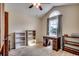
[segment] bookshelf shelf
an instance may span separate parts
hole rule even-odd
[[[63,36],[64,42],[63,50],[64,49],[66,51],[74,54],[79,55],[79,37],[75,37],[67,36]]]
[[[27,44],[25,45],[29,45],[28,46],[36,44],[36,37],[35,39],[36,35],[36,31],[34,30],[26,30],[26,42]]]

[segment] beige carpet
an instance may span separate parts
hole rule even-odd
[[[37,44],[36,46],[24,47],[12,50],[9,52],[9,56],[77,56],[73,54],[68,52],[64,51],[61,50],[57,51],[52,50],[52,47],[51,46],[47,47],[43,47],[42,44]]]
[[[39,48],[35,46],[28,46],[30,47],[26,46],[24,47],[23,47],[16,49],[12,50],[9,52],[9,56],[50,56],[50,50],[43,48]]]

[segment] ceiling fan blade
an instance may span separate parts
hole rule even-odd
[[[30,8],[34,7],[33,6],[33,4],[28,7]]]
[[[40,8],[38,9],[43,10],[41,6],[38,7]]]

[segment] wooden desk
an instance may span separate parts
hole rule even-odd
[[[49,46],[50,45],[50,41],[49,40],[51,39],[53,44],[52,45],[52,49],[58,51],[60,48],[60,37],[55,37],[47,36],[43,36],[43,46]]]

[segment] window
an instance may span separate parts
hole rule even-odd
[[[53,17],[49,19],[48,20],[48,35],[51,36],[57,36],[58,26],[58,18],[57,17]]]
[[[49,16],[48,20],[47,21],[47,27],[48,25],[47,30],[47,35],[52,36],[61,36],[62,34],[62,29],[61,24],[62,26],[61,18],[61,14],[58,10],[54,10]]]
[[[56,19],[51,19],[49,22],[49,35],[52,36],[56,36],[57,35],[57,31],[58,25],[57,27],[58,23],[58,20]]]

